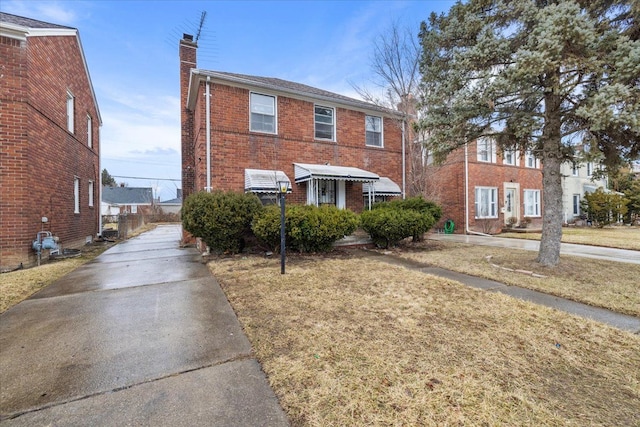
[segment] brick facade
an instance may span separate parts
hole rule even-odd
[[[31,245],[39,230],[51,231],[65,248],[77,247],[99,234],[100,194],[99,135],[100,117],[76,30],[64,28],[52,36],[40,30],[37,36],[29,34],[29,28],[24,28],[22,36],[4,33],[0,38],[0,57],[4,66],[0,83],[0,112],[1,122],[0,180],[2,191],[0,202],[0,267],[12,268],[20,264],[29,265],[35,262],[36,254]],[[67,122],[67,93],[72,93],[74,100],[74,131],[69,132]],[[79,179],[79,213],[75,213],[74,179]],[[91,147],[89,147],[88,116],[92,118]],[[89,186],[93,184],[93,207],[89,206]],[[48,218],[46,225],[41,222],[42,216]]]
[[[279,81],[272,85],[261,85],[260,81],[226,79],[224,73],[196,70],[193,75],[184,65],[196,60],[189,56],[193,51],[190,40],[182,40],[181,45],[181,83],[183,104],[190,108],[182,114],[183,134],[183,187],[185,197],[193,191],[203,191],[206,187],[206,149],[207,143],[206,94],[207,76],[210,90],[211,184],[212,189],[244,191],[246,169],[282,170],[292,182],[292,193],[287,196],[287,203],[307,203],[307,183],[294,184],[294,163],[355,167],[389,178],[400,186],[402,182],[402,147],[403,139],[401,122],[395,113],[358,101],[352,106],[349,100],[338,95],[333,99],[325,90],[320,97],[308,87],[309,91],[292,90],[288,83],[298,88],[302,86],[289,82]],[[276,120],[277,132],[273,134],[250,131],[250,96],[252,92],[276,97]],[[315,104],[335,108],[335,141],[315,139],[314,108]],[[373,147],[365,145],[365,119],[367,115],[382,117],[383,129],[383,148]],[[345,181],[345,207],[358,212],[365,206],[361,182]],[[196,168],[192,181],[188,180],[190,168]],[[185,87],[184,82],[190,78],[190,85]]]
[[[451,153],[443,165],[431,168],[433,186],[438,187],[439,198],[438,202],[443,206],[443,218],[437,227],[442,228],[444,221],[451,219],[455,222],[455,233],[465,233],[468,207],[468,226],[470,231],[492,234],[500,232],[507,222],[509,216],[515,216],[520,224],[525,217],[531,221],[530,228],[540,228],[542,224],[542,170],[538,161],[534,167],[527,167],[523,153],[518,153],[518,160],[515,165],[505,164],[502,153],[494,153],[494,158],[487,162],[479,161],[477,154],[477,142],[469,144],[467,148],[467,163],[465,167],[465,149],[461,148]],[[493,188],[497,189],[496,216],[491,218],[477,218],[475,193],[476,187]],[[539,215],[525,215],[525,190],[539,190]],[[507,190],[513,190],[514,199],[511,214],[505,212],[507,201],[505,196]],[[465,204],[466,169],[468,172],[468,205]]]

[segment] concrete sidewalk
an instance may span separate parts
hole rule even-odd
[[[162,225],[151,231],[113,247],[94,260],[71,273],[27,300],[0,315],[0,419],[2,426],[32,426],[36,425],[93,426],[151,425],[156,426],[288,426],[288,421],[251,350],[250,344],[224,294],[194,248],[179,248],[181,233],[180,225]]]
[[[611,248],[577,244],[561,243],[561,255],[568,255],[626,263],[640,264],[640,251]],[[491,237],[475,235],[453,234],[438,234],[432,233],[427,235],[428,239],[489,246],[537,251],[539,250],[540,241],[513,238],[497,237]]]

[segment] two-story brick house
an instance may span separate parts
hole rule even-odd
[[[481,138],[476,141],[456,150],[449,155],[443,165],[430,168],[432,185],[438,188],[439,198],[438,202],[443,206],[443,222],[449,219],[453,220],[455,225],[454,231],[458,233],[473,232],[492,234],[499,232],[510,223],[515,226],[530,222],[530,227],[541,228],[542,218],[542,173],[540,161],[531,152],[509,151],[501,152],[492,138]]]
[[[99,130],[101,119],[88,68],[77,29],[0,12],[0,188],[0,266],[4,269],[35,262],[36,254],[31,245],[38,232],[44,229],[53,233],[64,247],[78,247],[99,234],[100,197]]]
[[[290,190],[287,200],[293,203],[322,205],[331,204],[356,211],[362,211],[369,201],[380,197],[401,196],[403,179],[403,134],[402,117],[392,111],[354,99],[305,85],[279,79],[197,69],[196,46],[191,36],[186,35],[180,43],[180,73],[182,104],[182,141],[183,193],[185,198],[194,192],[208,190],[229,190],[255,192],[266,203],[274,200],[278,181],[288,181]]]

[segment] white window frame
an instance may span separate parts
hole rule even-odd
[[[88,113],[87,116],[87,146],[92,149],[93,144],[92,135],[93,129],[92,122],[92,118]]]
[[[581,194],[573,194],[572,197],[572,212],[574,216],[578,216],[581,214],[580,209]]]
[[[254,92],[250,92],[249,99],[249,111],[250,131],[255,132],[271,134],[277,134],[277,97],[274,95],[270,95],[262,93]],[[273,131],[266,130],[262,129],[254,129],[254,119],[253,121],[254,114],[267,117],[272,117],[273,123]],[[272,108],[273,112],[266,111],[254,111],[254,96],[258,96],[267,98],[271,98],[273,103]],[[256,110],[258,106],[256,103]]]
[[[541,217],[540,204],[540,193],[541,193],[539,189],[523,189],[524,211],[524,217]]]
[[[528,150],[525,153],[525,167],[530,168],[538,169],[540,166],[540,160],[536,157],[532,151]]]
[[[74,214],[79,214],[80,212],[80,178],[76,176],[74,178],[74,185],[73,189],[74,195]]]
[[[593,162],[587,162],[586,165],[587,177],[592,177],[594,169],[594,165]]]
[[[318,104],[314,104],[314,137],[316,140],[335,141],[336,139],[336,112],[334,107],[330,107],[325,105]],[[317,108],[321,108],[329,110],[332,112],[331,133],[331,137],[329,138],[318,137],[318,127],[317,129],[318,124],[327,125],[327,123],[318,122],[317,119],[318,114],[316,111]]]
[[[380,116],[365,115],[365,145],[371,147],[384,148],[383,133],[383,118]],[[369,135],[379,135],[379,143],[369,143]],[[376,130],[375,120],[379,121],[379,130]],[[369,129],[369,124],[373,122],[373,129]]]
[[[496,153],[496,145],[494,140],[490,138],[486,137],[482,137],[477,139],[477,159],[479,162],[492,163],[496,163],[497,158]]]
[[[572,163],[572,176],[576,177],[579,176],[579,168],[578,164],[574,163],[573,165]]]
[[[69,91],[67,91],[66,105],[67,119],[67,130],[72,133],[75,133],[75,98],[73,94]]]
[[[498,218],[498,187],[475,187],[475,218],[479,219],[490,218]],[[489,203],[486,207],[486,214],[482,214],[484,210],[482,204],[485,199]],[[483,193],[489,197],[487,198],[483,197]]]
[[[89,207],[93,207],[94,205],[94,181],[92,180],[88,180],[88,205]]]
[[[504,150],[503,153],[503,164],[508,165],[514,166],[518,166],[520,162],[519,161],[519,151],[517,150]]]

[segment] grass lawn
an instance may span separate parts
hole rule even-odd
[[[287,274],[281,276],[278,259],[242,257],[212,261],[208,266],[221,284],[237,314],[274,389],[294,426],[404,426],[482,425],[493,426],[536,425],[569,426],[601,425],[640,426],[640,336],[505,296],[469,288],[461,284],[368,258],[356,258],[347,250],[336,255],[311,258],[294,256],[288,261]]]
[[[640,316],[640,264],[614,263],[602,260],[561,255],[560,264],[553,268],[545,268],[536,262],[537,252],[530,251],[427,240],[416,244],[409,244],[402,250],[393,251],[396,255],[426,264],[432,265],[517,286],[532,289],[595,306],[607,308],[622,313]],[[546,277],[540,278],[506,269],[529,271]]]
[[[602,228],[590,227],[582,227],[578,228],[570,227],[563,227],[563,233],[562,242],[600,246],[634,250],[640,250],[640,227],[624,227],[606,227]],[[501,233],[500,237],[516,238],[534,240],[540,240],[542,233]]]

